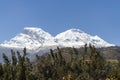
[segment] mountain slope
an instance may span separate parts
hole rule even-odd
[[[35,49],[42,46],[43,44],[43,42],[45,46],[50,45],[56,44],[54,42],[54,37],[51,36],[51,35],[40,28],[36,28],[30,27],[32,28],[25,27],[27,28],[24,28],[23,32],[19,34],[15,37],[13,38],[9,41],[5,42],[2,44],[1,45],[5,47],[11,47],[18,48],[22,48],[26,47],[28,49]]]
[[[16,50],[23,49],[25,46],[28,50],[28,52],[35,53],[40,51],[41,50],[43,52],[47,50],[47,51],[52,48],[53,49],[57,47],[57,46],[60,47],[81,47],[85,45],[86,43],[89,44],[95,45],[97,47],[104,47],[115,46],[112,44],[110,44],[105,41],[99,37],[97,36],[92,36],[78,29],[70,29],[57,35],[55,36],[57,37],[53,37],[52,35],[45,31],[40,28],[30,27],[26,27],[22,32],[10,40],[5,42],[1,44],[0,43],[0,48],[2,47],[1,51],[3,48],[18,49]]]
[[[78,29],[72,29],[68,30],[57,35],[55,38],[59,44],[60,45],[62,45],[68,47],[74,47],[72,46],[77,47],[82,46],[86,44],[86,43],[89,44],[95,45],[97,47],[102,47],[115,46],[112,44],[110,44],[105,41],[99,37],[97,36],[92,36]]]
[[[42,55],[43,54],[47,52],[51,49],[55,49],[57,47],[73,47],[73,46],[77,48],[82,47],[87,43],[88,45],[89,43],[96,46],[97,47],[103,47],[116,46],[112,44],[110,44],[108,43],[99,37],[97,36],[92,36],[78,29],[70,29],[57,35],[54,38],[52,35],[45,31],[40,28],[31,27],[27,27],[25,28],[24,29],[24,30],[13,38],[8,41],[6,41],[1,44],[0,45],[0,62],[4,62],[2,60],[2,53],[6,53],[6,56],[7,54],[9,58],[10,56],[11,50],[12,48],[15,52],[18,51],[22,54],[23,53],[22,51],[25,46],[27,49],[28,57],[33,58],[34,58],[36,54]]]

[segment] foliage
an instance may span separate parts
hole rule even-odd
[[[69,59],[67,59],[68,57],[63,54],[60,48],[57,48],[57,51],[54,51],[51,49],[49,54],[41,56],[36,55],[36,61],[35,63],[31,63],[29,58],[27,57],[26,48],[24,48],[23,53],[22,55],[20,52],[13,52],[15,51],[11,50],[11,62],[5,54],[3,54],[4,64],[0,64],[0,80],[120,80],[120,60],[116,63],[109,62],[101,56],[100,52],[93,46],[91,45],[88,46],[90,47],[86,47],[89,45],[86,44],[83,49],[83,52],[78,52],[80,51],[75,48],[72,48],[72,50],[68,49],[69,51]]]

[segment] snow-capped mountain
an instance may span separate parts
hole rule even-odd
[[[22,32],[10,40],[8,41],[3,42],[5,43],[0,44],[2,46],[6,47],[19,48],[23,48],[25,47],[29,49],[35,49],[39,47],[57,46],[68,47],[74,47],[72,46],[77,47],[82,46],[87,43],[87,44],[91,44],[96,46],[97,47],[104,47],[115,46],[112,44],[110,44],[99,37],[97,36],[92,36],[86,33],[85,32],[78,29],[70,29],[57,35],[54,38],[52,35],[45,31],[40,28],[30,27],[26,27]]]
[[[67,47],[74,47],[72,46],[77,47],[79,47],[85,45],[87,42],[87,44],[91,44],[97,47],[104,47],[115,46],[112,44],[110,44],[102,39],[96,35],[97,36],[92,36],[86,33],[85,32],[78,29],[70,29],[57,35],[55,38],[58,42],[60,45]]]
[[[26,47],[28,49],[35,49],[44,45],[44,46],[55,45],[54,38],[55,37],[51,36],[48,32],[46,32],[40,28],[28,27],[30,28],[27,27],[25,28],[24,28],[23,32],[19,34],[15,37],[13,38],[9,41],[5,41],[5,42],[1,44],[1,46],[8,47],[18,48],[22,48]]]
[[[99,37],[97,36],[92,36],[78,29],[70,29],[57,35],[54,38],[52,35],[45,31],[40,28],[31,27],[28,27],[24,28],[24,30],[13,38],[8,41],[6,41],[1,44],[0,45],[0,52],[1,50],[0,56],[0,62],[2,62],[2,55],[1,53],[7,53],[7,57],[8,56],[12,55],[10,53],[11,49],[15,50],[13,51],[18,51],[22,53],[23,48],[26,47],[27,49],[27,53],[29,53],[28,57],[32,57],[36,54],[40,53],[40,55],[41,55],[46,52],[50,50],[48,49],[55,49],[57,47],[79,47],[77,48],[84,46],[87,42],[87,44],[91,44],[97,47],[103,47],[116,46],[113,44],[111,44],[105,41]]]

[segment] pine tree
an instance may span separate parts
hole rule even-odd
[[[18,67],[17,65],[18,69],[18,73],[17,74],[18,80],[26,80],[26,76],[25,71],[26,73],[25,61],[26,53],[26,49],[25,47],[23,51],[24,53],[22,57],[19,52],[17,52],[18,54]]]
[[[4,76],[3,80],[10,80],[11,78],[11,74],[10,67],[11,69],[10,62],[7,56],[3,53],[4,65],[3,64],[4,69],[3,67],[4,72],[5,72],[3,76]]]
[[[4,72],[2,64],[0,62],[0,80],[3,80]]]
[[[12,80],[16,80],[17,68],[17,58],[14,51],[12,50],[11,51],[12,59],[12,63],[11,67],[13,69],[11,70],[12,76]]]

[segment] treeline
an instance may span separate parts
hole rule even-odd
[[[120,80],[120,63],[119,61],[115,63],[111,62],[109,62],[101,56],[99,51],[93,46],[89,45],[89,47],[88,48],[86,44],[83,49],[83,52],[79,53],[77,49],[73,47],[69,54],[71,56],[67,57],[63,56],[61,49],[57,48],[57,51],[50,50],[50,54],[44,55],[45,56],[40,56],[36,55],[36,59],[35,63],[31,63],[29,58],[27,57],[26,48],[24,48],[23,53],[25,54],[21,55],[20,52],[14,52],[12,49],[11,52],[12,56],[10,61],[7,56],[4,53],[3,56],[4,63],[0,65],[0,80]]]

